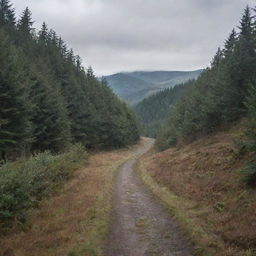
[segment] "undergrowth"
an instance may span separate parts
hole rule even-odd
[[[76,144],[70,148],[67,152],[57,155],[53,155],[48,151],[32,156],[27,159],[20,159],[14,162],[8,163],[0,168],[0,229],[7,230],[15,224],[22,224],[26,222],[27,218],[27,210],[38,205],[39,201],[46,196],[59,184],[70,177],[75,169],[81,166],[81,165],[86,159],[87,153],[82,145]]]

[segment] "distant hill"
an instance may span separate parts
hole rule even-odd
[[[142,124],[143,128],[142,135],[148,137],[155,138],[162,123],[167,117],[169,115],[172,108],[175,104],[185,92],[186,90],[194,84],[196,80],[190,80],[185,83],[179,84],[173,87],[167,88],[148,97],[144,99],[134,106],[134,109]]]
[[[178,84],[183,83],[191,79],[196,79],[200,74],[203,70],[197,70],[195,71],[145,71],[125,72],[119,73],[104,77],[107,81],[109,85],[118,96],[133,105],[150,96],[164,89],[168,88],[173,87]]]

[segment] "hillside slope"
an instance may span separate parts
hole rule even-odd
[[[155,138],[163,122],[168,116],[176,103],[182,96],[186,91],[186,90],[194,84],[195,80],[191,80],[183,84],[179,84],[173,87],[165,89],[150,96],[146,98],[133,107],[143,126],[142,135],[149,137]]]
[[[202,70],[197,70],[195,71],[151,71],[153,72],[141,71],[119,73],[104,77],[108,83],[108,84],[119,97],[125,100],[131,104],[135,104],[151,95],[164,89],[172,87],[180,83],[183,83],[191,79],[196,79],[201,74]]]
[[[245,255],[255,255],[256,249],[256,191],[246,187],[242,179],[241,169],[247,161],[249,156],[246,154],[241,154],[241,148],[235,146],[234,141],[239,141],[244,130],[237,125],[230,130],[217,133],[199,140],[189,145],[179,148],[178,147],[172,148],[160,153],[156,153],[152,152],[143,158],[144,174],[158,183],[157,188],[150,184],[163,200],[167,199],[169,206],[173,211],[177,218],[183,222],[184,229],[188,232],[198,248],[198,255],[238,256]],[[167,196],[164,196],[167,190],[171,193]]]

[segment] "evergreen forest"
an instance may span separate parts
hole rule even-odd
[[[186,88],[195,83],[195,80],[190,80],[190,81],[165,89],[143,100],[133,107],[136,113],[141,124],[141,133],[145,136],[153,138],[156,138],[157,134],[162,122],[166,119],[172,110],[172,108],[184,92]]]
[[[106,83],[97,80],[91,67],[84,69],[81,58],[73,52],[59,35],[44,23],[39,31],[33,28],[33,19],[30,11],[27,7],[17,20],[12,3],[8,0],[0,0],[0,7],[0,138],[1,157],[2,161],[24,155],[29,155],[34,152],[39,152],[47,150],[54,152],[62,151],[79,142],[88,149],[94,149],[117,148],[131,144],[138,140],[139,135],[135,116],[125,103],[118,99]]]
[[[191,142],[199,138],[215,131],[221,126],[231,126],[235,122],[242,119],[246,125],[246,147],[255,152],[256,146],[256,17],[255,19],[256,10],[247,6],[244,11],[241,19],[237,28],[232,30],[230,34],[225,41],[223,47],[218,49],[211,62],[211,65],[204,70],[196,81],[192,81],[185,85],[178,85],[173,89],[169,89],[152,96],[138,104],[135,109],[145,126],[144,133],[153,137],[157,134],[157,146],[161,150],[183,143]]]

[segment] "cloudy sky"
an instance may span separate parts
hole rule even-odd
[[[122,71],[145,70],[192,70],[204,67],[208,65],[217,48],[222,45],[224,40],[233,28],[237,26],[243,10],[247,4],[256,5],[256,0],[12,0],[18,14],[27,6],[32,10],[35,27],[39,28],[44,21],[61,35],[65,40],[82,58],[85,66],[91,65],[97,75],[104,75]]]

